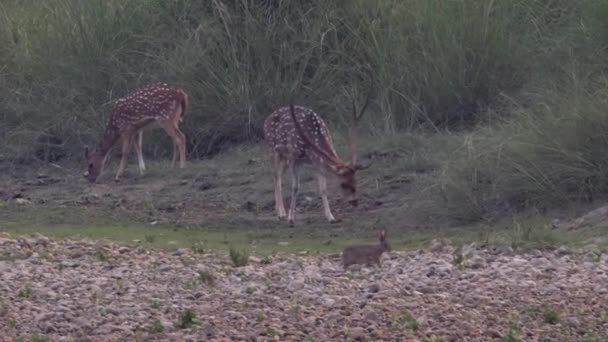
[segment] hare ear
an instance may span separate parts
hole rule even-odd
[[[85,145],[84,150],[85,159],[89,159],[89,147]]]
[[[385,239],[385,230],[381,230],[380,234],[380,238],[383,242]]]

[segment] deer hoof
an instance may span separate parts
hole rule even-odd
[[[289,225],[290,227],[294,227],[295,225],[293,220],[289,220]]]
[[[278,216],[278,220],[280,221],[284,221],[288,218],[285,216]]]
[[[328,223],[333,224],[340,223],[343,221],[340,219],[333,219],[328,221],[330,222]]]

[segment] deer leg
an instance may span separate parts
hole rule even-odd
[[[137,140],[135,143],[135,149],[137,156],[138,160],[138,164],[139,170],[141,175],[143,175],[146,169],[142,151],[143,134],[143,130],[140,130],[137,134]]]
[[[321,174],[317,175],[318,180],[320,196],[321,196],[324,214],[327,220],[331,223],[337,222],[331,211],[327,195],[327,180],[325,176]]]
[[[177,160],[179,152],[178,145],[173,140],[173,154],[171,166],[174,167],[175,167]]]
[[[175,127],[177,137],[179,142],[177,146],[178,150],[179,150],[180,168],[184,168],[185,166],[186,154],[186,140],[185,136],[181,130],[177,127]]]
[[[172,138],[174,145],[174,161],[175,159],[175,153],[176,147],[179,151],[180,159],[180,168],[183,168],[185,165],[185,137],[183,133],[174,125],[172,123],[166,122],[161,125],[168,135]],[[171,164],[174,166],[174,163]]]
[[[290,225],[294,225],[297,194],[299,186],[299,176],[296,168],[294,163],[291,163],[290,167],[292,179],[292,189],[290,203],[290,208],[288,214],[288,220]]]
[[[281,162],[279,157],[277,153],[273,154],[274,174],[275,203],[275,209],[279,220],[285,220],[286,216],[282,191],[282,179],[284,168],[284,163]]]
[[[122,142],[121,159],[115,178],[115,180],[118,180],[122,175],[126,166],[126,164],[130,150],[133,137],[129,134],[125,134],[122,138]]]

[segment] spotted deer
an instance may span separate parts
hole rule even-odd
[[[121,159],[115,179],[119,179],[124,171],[130,150],[133,143],[137,154],[139,171],[142,175],[146,169],[142,153],[143,129],[161,127],[173,139],[173,156],[172,165],[175,166],[179,154],[179,168],[185,167],[185,136],[178,127],[181,122],[188,103],[188,97],[184,90],[178,87],[164,83],[155,83],[143,87],[126,96],[116,100],[111,111],[110,116],[101,140],[96,150],[89,154],[89,148],[85,146],[85,157],[88,161],[88,170],[83,174],[90,182],[95,182],[102,172],[110,151],[114,144],[121,138],[122,144]]]
[[[350,161],[343,161],[336,153],[329,130],[324,122],[317,113],[304,107],[291,105],[277,109],[267,117],[264,123],[264,136],[266,141],[272,149],[274,175],[275,207],[279,220],[287,219],[292,226],[295,218],[296,195],[299,187],[299,181],[298,168],[304,164],[312,164],[317,175],[318,185],[325,217],[330,223],[338,222],[331,211],[327,195],[327,175],[336,178],[340,181],[340,189],[351,205],[358,206],[358,200],[356,194],[356,181],[355,176],[357,171],[369,167],[358,164],[356,156],[356,125],[364,113],[369,101],[369,95],[359,114],[353,102],[354,125],[350,129],[349,141],[350,155]],[[290,170],[292,181],[291,198],[289,210],[286,216],[283,199],[282,188],[282,177],[286,168]]]

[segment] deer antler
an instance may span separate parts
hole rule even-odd
[[[295,127],[298,133],[303,139],[307,145],[313,149],[313,150],[334,163],[341,163],[341,162],[317,146],[308,136],[300,125],[295,115],[294,105],[290,103],[290,111],[292,119],[294,122]]]
[[[367,94],[364,104],[359,113],[357,113],[356,102],[353,96],[352,104],[353,108],[353,123],[349,130],[349,139],[350,159],[350,163],[353,167],[357,167],[357,154],[356,150],[357,134],[357,127],[360,120],[364,114],[367,107],[369,103],[374,86],[374,79],[369,68],[366,68],[370,78],[370,87]],[[358,168],[364,168],[363,166]]]

